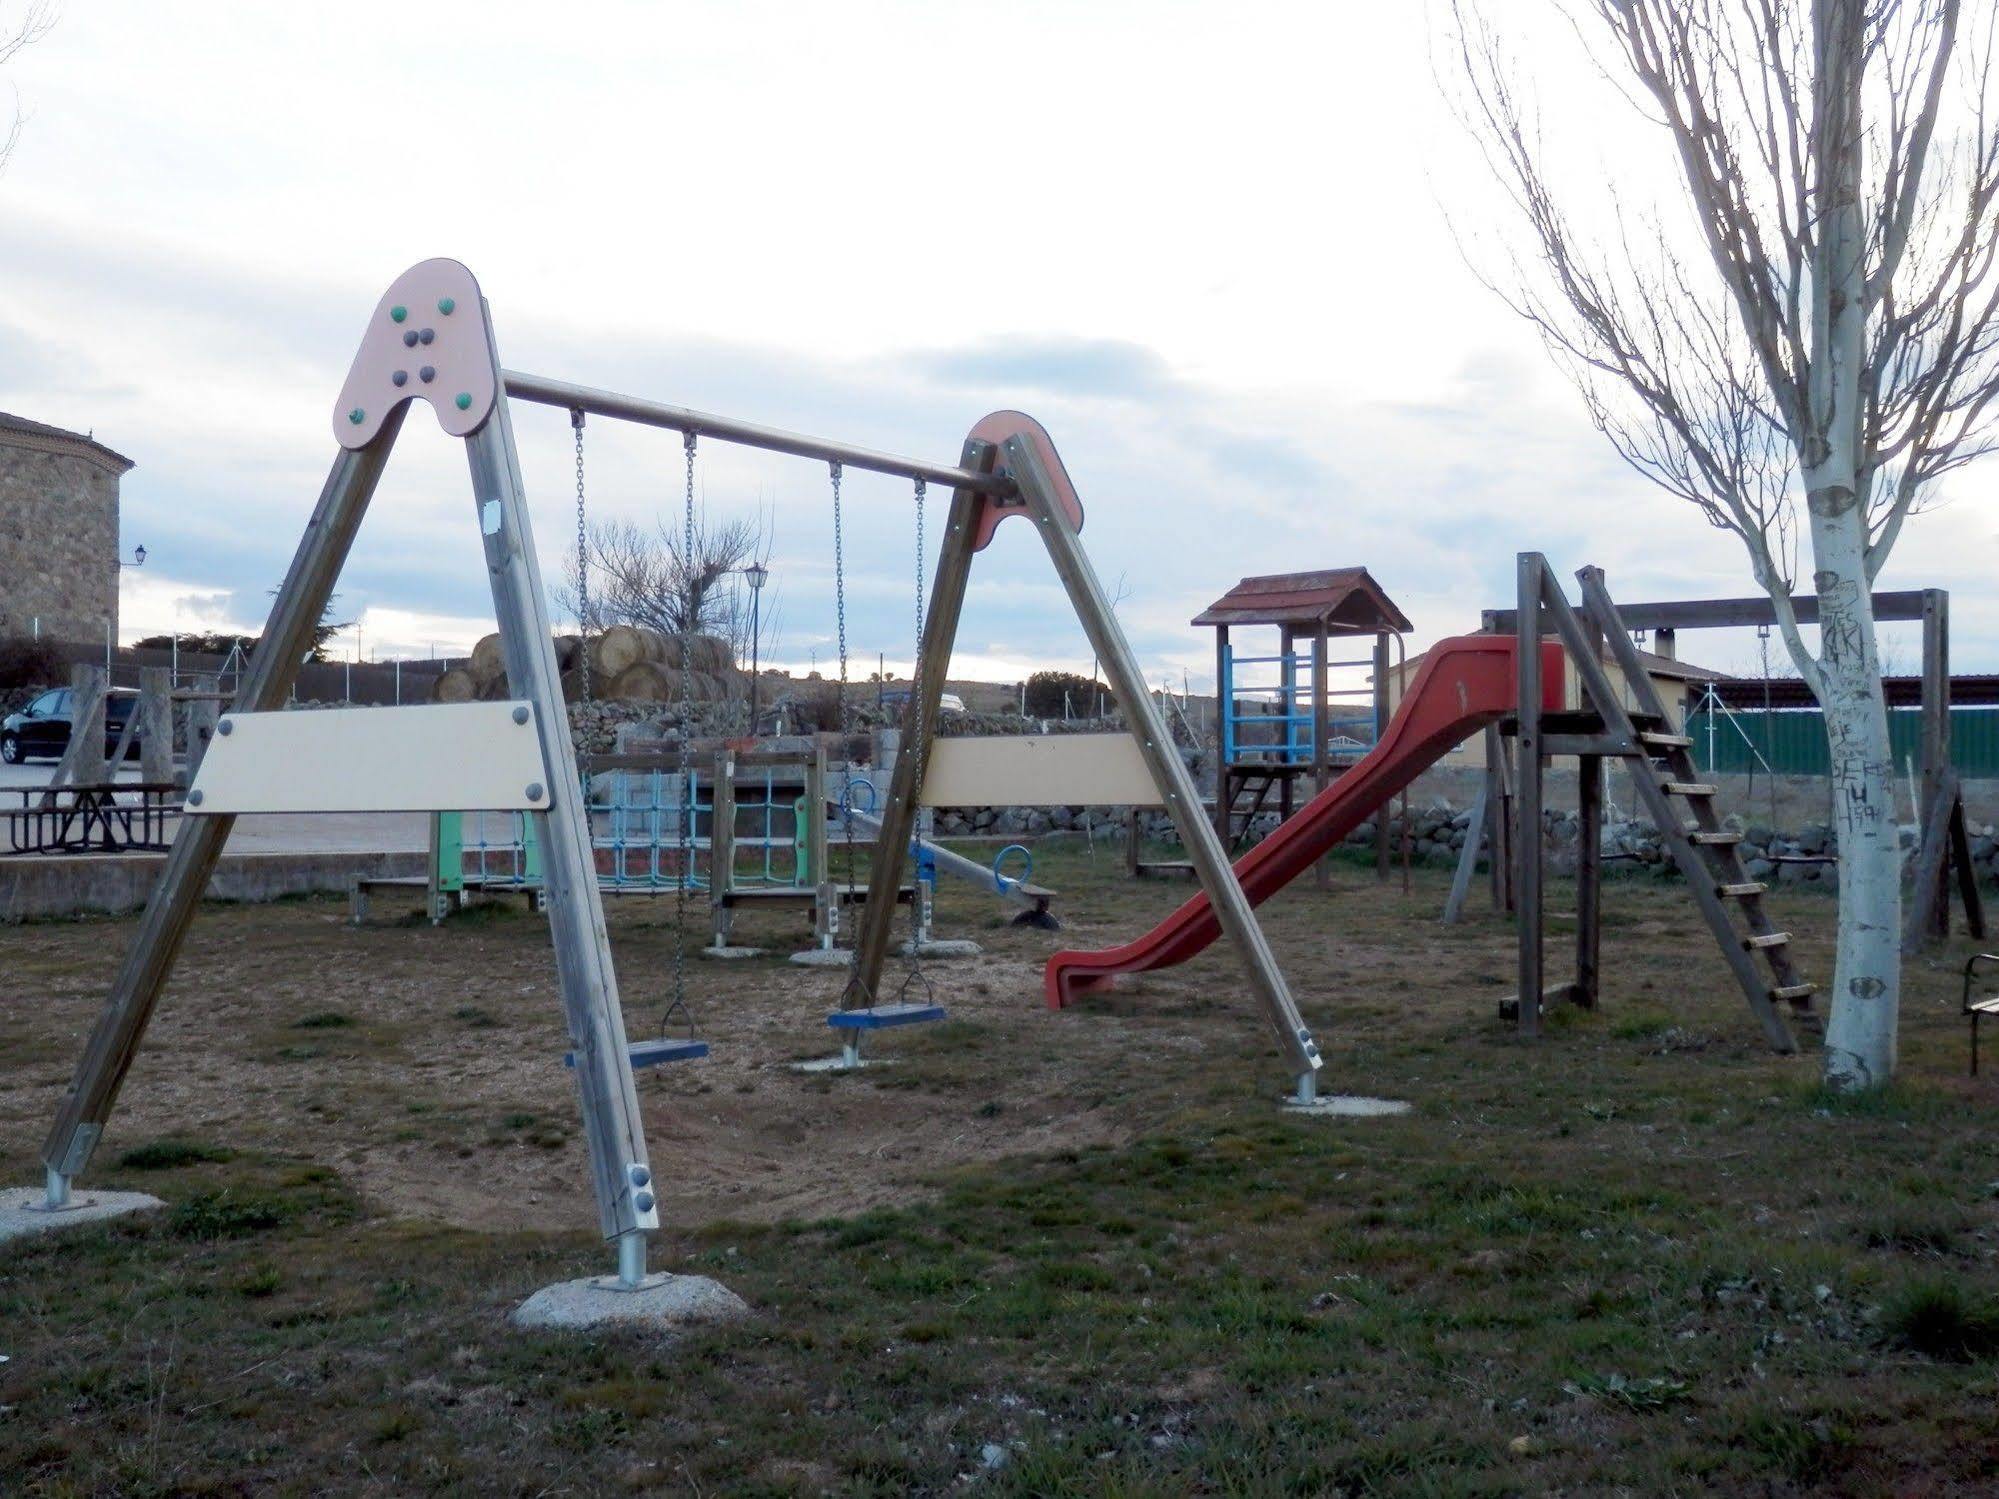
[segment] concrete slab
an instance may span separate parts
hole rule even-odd
[[[1348,1095],[1326,1095],[1304,1103],[1287,1097],[1283,1105],[1287,1113],[1316,1116],[1365,1118],[1400,1115],[1410,1113],[1413,1105],[1403,1101]]]
[[[980,956],[983,950],[978,942],[967,939],[933,939],[918,945],[905,941],[898,948],[899,955],[904,957],[915,956],[928,959],[959,959]]]
[[[819,968],[845,968],[851,965],[853,957],[851,950],[836,947],[831,949],[813,948],[791,954],[788,960],[794,965]]]
[[[73,1194],[71,1206],[53,1213],[42,1206],[46,1196],[41,1188],[0,1190],[0,1242],[60,1231],[131,1214],[156,1210],[166,1206],[161,1200],[144,1193],[101,1191],[80,1191]]]
[[[511,1321],[518,1327],[540,1329],[584,1329],[599,1328],[670,1331],[731,1321],[747,1316],[750,1308],[739,1296],[711,1278],[693,1275],[654,1275],[639,1289],[624,1289],[613,1275],[558,1283],[539,1290],[512,1313]]]
[[[843,1054],[791,1063],[788,1069],[794,1072],[808,1074],[855,1071],[878,1066],[891,1065],[893,1059],[861,1057],[851,1062]]]
[[[765,949],[742,946],[711,946],[698,949],[698,956],[717,961],[739,961],[753,959],[763,956]]]

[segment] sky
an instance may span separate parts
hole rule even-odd
[[[56,28],[0,74],[25,120],[0,186],[0,409],[93,433],[137,463],[123,483],[123,545],[149,554],[122,574],[122,634],[259,626],[333,456],[331,409],[375,299],[404,267],[437,254],[462,259],[480,278],[508,366],[950,463],[971,423],[999,406],[1033,412],[1052,432],[1087,509],[1083,540],[1151,681],[1210,685],[1213,641],[1189,619],[1244,575],[1364,564],[1415,624],[1412,652],[1509,602],[1517,551],[1543,550],[1564,575],[1593,562],[1627,601],[1753,593],[1738,543],[1622,467],[1531,335],[1471,273],[1461,240],[1492,225],[1491,187],[1441,96],[1429,6],[1145,0],[517,4],[174,7],[123,0],[70,0]],[[420,409],[403,436],[339,587],[340,651],[376,659],[461,652],[493,626],[463,457]],[[836,638],[830,497],[822,464],[704,443],[696,486],[711,520],[758,513],[769,523],[774,662],[832,670]],[[1011,681],[1038,667],[1089,668],[1091,651],[1034,536],[1013,523],[976,562],[952,674]],[[1954,667],[1999,671],[1999,517],[1990,463],[1953,478],[1939,510],[1910,526],[1879,586],[1951,588]],[[910,661],[918,562],[909,486],[852,472],[846,483],[846,590],[855,675]],[[1527,0],[1517,0],[1521,52],[1584,182],[1673,191],[1670,159]],[[684,474],[677,435],[592,421],[587,434],[591,515],[676,524]],[[520,405],[514,419],[545,576],[574,544],[574,460],[565,413]],[[1753,638],[1682,637],[1681,654],[1727,671],[1756,671]],[[1883,630],[1890,668],[1914,670],[1915,642]]]

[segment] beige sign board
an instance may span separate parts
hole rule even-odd
[[[932,806],[1159,806],[1164,804],[1134,739],[1125,733],[948,738],[936,740],[931,749],[922,791],[922,803]]]
[[[550,791],[531,704],[501,701],[489,703],[231,713],[220,720],[186,800],[188,814],[476,811],[481,810],[547,810]]]

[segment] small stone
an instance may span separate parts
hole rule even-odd
[[[1536,1444],[1533,1438],[1527,1435],[1521,1435],[1511,1439],[1508,1445],[1510,1452],[1517,1456],[1524,1456],[1531,1455],[1536,1449]]]

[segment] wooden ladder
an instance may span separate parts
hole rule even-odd
[[[1797,1046],[1773,1002],[1786,1001],[1798,1019],[1816,1021],[1812,1000],[1816,986],[1799,978],[1790,953],[1791,934],[1776,929],[1761,901],[1768,886],[1747,876],[1737,850],[1743,836],[1723,827],[1714,804],[1715,787],[1700,780],[1687,736],[1635,725],[1591,644],[1590,632],[1550,578],[1543,601],[1575,665],[1590,703],[1606,724],[1607,752],[1624,755],[1632,765],[1632,780],[1771,1045],[1788,1053]],[[1583,614],[1602,636],[1643,718],[1658,725],[1671,720],[1597,570],[1582,570]],[[1758,956],[1769,967],[1768,979],[1757,965]]]

